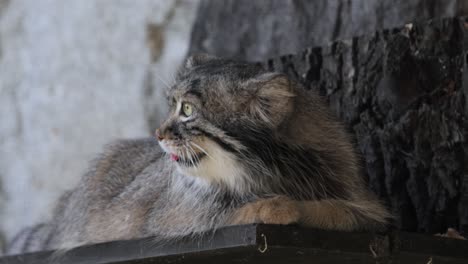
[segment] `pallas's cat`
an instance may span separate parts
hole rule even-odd
[[[79,245],[114,240],[153,236],[155,240],[171,239],[228,225],[254,223],[290,224],[295,223],[305,226],[339,230],[353,230],[376,229],[384,227],[389,216],[388,212],[367,189],[359,171],[355,152],[348,136],[340,123],[332,116],[320,97],[311,91],[307,91],[283,74],[265,71],[260,65],[211,57],[199,54],[188,59],[180,71],[173,86],[169,88],[167,98],[170,109],[169,116],[156,132],[155,138],[118,141],[109,145],[95,161],[76,187],[62,196],[50,221],[25,230],[16,237],[10,248],[10,253],[49,249],[68,248]]]

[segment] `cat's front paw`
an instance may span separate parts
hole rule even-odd
[[[277,224],[289,224],[298,223],[301,215],[299,206],[297,202],[285,196],[278,196],[273,198],[263,199],[245,205],[236,211],[232,219],[231,224],[245,224],[254,223]]]

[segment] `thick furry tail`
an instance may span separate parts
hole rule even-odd
[[[353,231],[356,230],[379,231],[384,231],[389,227],[389,223],[393,218],[384,206],[375,198],[371,195],[361,195],[369,199],[349,199],[351,200],[339,199],[309,200],[294,200],[285,196],[278,196],[270,198],[260,199],[254,202],[250,202],[235,210],[229,218],[228,223],[234,225],[256,223],[279,224],[287,224],[296,223],[302,226],[333,230]]]
[[[386,229],[387,226],[392,217],[385,207],[376,200],[352,200],[326,199],[325,200],[313,201],[301,201],[301,211],[302,211],[300,223],[301,225],[326,229],[350,231],[353,230],[361,230],[378,231]]]

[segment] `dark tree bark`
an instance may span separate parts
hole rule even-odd
[[[202,0],[199,7],[198,16],[193,29],[190,53],[204,52],[223,57],[233,57],[244,60],[257,61],[288,54],[294,54],[308,47],[319,46],[327,44],[334,40],[351,38],[359,35],[370,34],[378,30],[403,26],[406,22],[424,21],[431,18],[459,16],[463,14],[468,14],[468,1],[464,0],[312,0],[260,0],[256,1],[248,0]]]
[[[385,30],[372,35],[354,38],[350,41],[337,42],[325,47],[309,49],[302,53],[273,59],[264,64],[270,69],[286,72],[302,83],[308,89],[317,89],[327,98],[331,108],[348,126],[349,130],[356,135],[356,144],[361,152],[370,186],[393,210],[398,217],[396,224],[404,230],[435,233],[444,231],[448,227],[458,228],[466,235],[468,231],[468,124],[467,117],[468,79],[467,75],[468,21],[464,18],[433,21],[420,25],[409,25],[401,29]]]
[[[356,144],[362,155],[364,172],[372,189],[384,200],[397,216],[396,225],[404,230],[434,233],[445,231],[449,227],[458,228],[463,234],[468,235],[468,71],[468,20],[464,18],[446,18],[418,24],[410,24],[398,29],[386,30],[317,48],[299,49],[306,41],[297,45],[293,54],[269,60],[263,63],[268,69],[285,72],[303,84],[306,89],[316,89],[327,98],[331,108],[347,125],[351,133],[355,135]],[[210,37],[212,47],[221,47],[228,41],[238,41],[232,45],[246,46],[247,52],[234,49],[228,52],[229,56],[244,58],[250,54],[247,48],[256,46],[253,38],[242,42],[242,38],[221,41]],[[222,29],[234,35],[243,33],[223,29],[225,24],[204,25],[205,19],[199,17],[195,27],[208,27],[217,32]],[[200,41],[207,38],[197,33],[206,29],[194,28],[192,51],[197,50],[203,45]],[[281,50],[280,44],[271,42],[259,56],[272,55],[268,52]],[[282,30],[286,39],[290,31],[294,32],[294,23],[288,23],[278,33]],[[212,16],[221,15],[209,8],[201,13],[206,17],[210,11]],[[214,49],[216,55],[223,55],[224,50]],[[302,9],[298,14],[311,15]],[[422,1],[429,5],[438,1]],[[252,24],[251,28],[256,28],[257,24]]]

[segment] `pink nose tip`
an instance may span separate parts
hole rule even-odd
[[[160,134],[160,130],[158,129],[157,128],[155,134],[157,139],[160,141],[164,139],[164,137]]]

